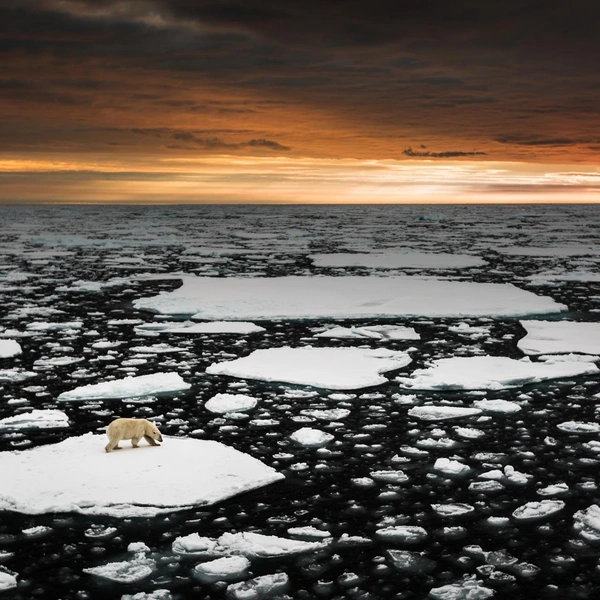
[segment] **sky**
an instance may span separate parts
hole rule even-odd
[[[325,203],[600,202],[600,3],[596,0],[289,0],[0,0],[0,203],[194,203]]]

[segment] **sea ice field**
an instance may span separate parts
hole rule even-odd
[[[594,205],[420,206],[8,206],[0,207],[0,599],[245,600],[381,599],[424,600],[531,600],[596,599],[600,594],[600,210]],[[163,440],[158,446],[121,440],[119,451],[105,452],[107,425],[119,417],[145,419],[159,427]]]

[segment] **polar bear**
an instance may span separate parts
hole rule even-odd
[[[157,427],[146,419],[126,418],[120,418],[110,423],[106,432],[110,442],[104,447],[107,453],[114,449],[120,449],[119,444],[119,440],[127,440],[131,439],[132,446],[136,448],[142,436],[151,446],[159,446],[155,441],[163,442],[162,437]]]

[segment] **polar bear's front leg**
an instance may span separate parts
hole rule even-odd
[[[148,444],[153,446],[157,446],[160,444],[157,444],[155,440],[151,437],[147,435],[144,435],[144,439],[146,440]]]

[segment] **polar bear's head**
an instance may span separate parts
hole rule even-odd
[[[163,440],[161,435],[157,427],[153,424],[149,422],[147,422],[147,424],[145,428],[145,435],[146,435],[152,438],[157,441],[162,442]]]

